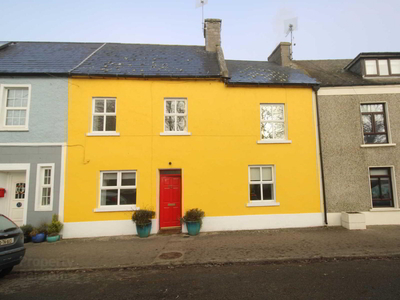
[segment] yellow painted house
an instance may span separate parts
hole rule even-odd
[[[64,218],[64,238],[134,234],[136,230],[131,218],[133,210],[141,208],[153,209],[156,213],[151,232],[156,233],[159,229],[181,226],[179,220],[186,210],[199,207],[206,212],[201,231],[208,231],[323,226],[323,216],[320,192],[320,176],[314,94],[315,81],[299,71],[282,67],[273,62],[235,61],[224,60],[219,37],[221,20],[206,20],[206,47],[123,44],[104,44],[73,72],[69,81],[68,136]]]

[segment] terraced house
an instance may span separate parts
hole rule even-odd
[[[7,42],[1,42],[0,47],[0,213],[9,217],[18,224],[31,224],[36,227],[42,222],[50,222],[53,213],[58,213],[63,220],[64,178],[64,172],[66,153],[67,128],[68,86],[68,73],[99,46],[94,44]]]
[[[317,79],[322,84],[318,94],[323,163],[328,224],[349,226],[355,229],[365,229],[366,225],[400,224],[399,197],[399,160],[400,124],[398,116],[400,112],[400,53],[361,53],[353,59],[335,60],[317,60],[288,62],[290,66],[302,69],[309,75]],[[354,223],[349,225],[349,215],[355,215]]]
[[[68,145],[65,199],[64,238],[79,237],[134,234],[136,230],[131,220],[132,211],[141,208],[149,208],[156,211],[152,229],[154,233],[161,229],[181,227],[180,218],[188,208],[202,208],[206,214],[201,231],[318,226],[324,225],[320,191],[320,180],[314,88],[318,85],[316,81],[298,70],[280,66],[275,62],[225,61],[220,44],[221,20],[208,19],[205,23],[205,46],[179,46],[124,44],[101,44],[84,61],[71,71],[68,88]]]

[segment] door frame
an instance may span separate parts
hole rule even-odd
[[[26,225],[27,223],[27,215],[29,199],[29,192],[30,184],[29,186],[30,180],[29,182],[30,174],[30,165],[29,163],[25,164],[20,164],[16,163],[14,164],[0,164],[0,171],[6,172],[9,171],[25,171],[25,204],[23,212],[23,224]],[[11,182],[9,178],[8,181],[7,193],[6,196],[8,201],[11,201],[8,197],[10,188],[11,186]]]
[[[162,229],[161,228],[161,176],[165,176],[174,177],[178,176],[180,177],[181,189],[181,195],[180,200],[181,210],[180,214],[182,218],[183,206],[183,170],[181,169],[175,168],[173,169],[160,169],[158,170],[157,191],[157,201],[158,221],[158,230]],[[162,171],[180,171],[180,174],[161,174]],[[183,225],[179,226],[182,227],[182,226]]]

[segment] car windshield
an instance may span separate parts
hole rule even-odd
[[[5,217],[4,216],[0,216],[0,232],[4,232],[9,230],[17,228],[15,224]]]

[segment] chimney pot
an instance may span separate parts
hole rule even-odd
[[[206,51],[215,52],[217,52],[217,46],[221,46],[221,26],[222,20],[220,19],[210,19],[210,18],[204,20],[204,31],[205,43]]]

